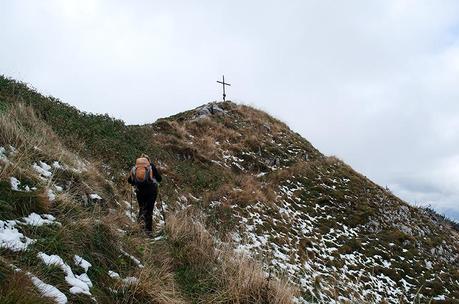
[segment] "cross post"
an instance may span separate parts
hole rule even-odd
[[[218,81],[216,82],[222,84],[223,90],[223,100],[224,102],[226,98],[225,85],[230,86],[232,85],[228,83],[225,83],[224,74],[223,77],[223,81]]]

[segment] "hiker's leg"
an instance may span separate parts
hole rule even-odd
[[[139,207],[138,216],[137,218],[138,222],[139,223],[143,221],[144,216],[145,195],[141,195],[143,194],[140,191],[136,192],[137,199]]]
[[[151,233],[152,231],[152,214],[154,206],[154,202],[153,197],[149,197],[147,201],[145,203],[144,210],[145,228],[146,231]]]

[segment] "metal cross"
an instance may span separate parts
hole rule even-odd
[[[223,80],[222,82],[220,81],[216,81],[221,84],[222,84],[223,90],[223,101],[225,101],[226,96],[225,89],[225,85],[231,86],[231,84],[227,83],[225,83],[224,74],[223,76]]]

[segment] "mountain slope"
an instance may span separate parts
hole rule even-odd
[[[26,172],[33,162],[38,166],[64,160],[67,167],[84,172],[76,174],[81,185],[76,195],[86,197],[65,202],[62,197],[75,190],[72,186],[63,185],[69,181],[68,171],[59,175],[57,169],[43,187],[45,193],[52,184],[63,186],[64,191],[51,207],[32,209],[9,215],[11,219],[25,216],[31,211],[52,213],[66,228],[61,207],[81,209],[75,216],[92,230],[96,224],[88,224],[90,216],[94,216],[110,229],[127,231],[128,236],[105,236],[132,248],[142,247],[143,240],[128,221],[124,201],[130,201],[130,192],[124,181],[125,173],[137,155],[144,151],[157,159],[165,177],[161,190],[167,213],[166,238],[153,243],[152,249],[139,249],[136,254],[153,261],[165,256],[171,259],[166,273],[173,275],[163,289],[170,290],[175,283],[181,290],[163,302],[186,301],[217,301],[231,303],[282,302],[293,294],[281,295],[279,281],[261,277],[247,281],[255,286],[268,286],[267,291],[258,291],[256,297],[230,282],[245,282],[240,276],[238,280],[225,280],[221,273],[235,273],[245,262],[262,267],[268,277],[286,278],[301,291],[294,299],[298,302],[390,302],[455,302],[459,297],[459,279],[458,266],[459,240],[457,231],[450,222],[427,210],[412,207],[358,173],[336,158],[324,156],[306,140],[279,121],[260,111],[230,102],[210,104],[141,126],[125,126],[123,122],[109,117],[84,113],[54,99],[42,96],[25,85],[2,77],[0,81],[0,99],[3,118],[7,111],[37,113],[27,129],[41,129],[42,133],[33,135],[39,144],[32,141],[26,145],[12,141],[15,137],[3,129],[1,143],[5,158],[15,158],[7,146],[11,145],[23,155],[30,151],[31,157],[15,168],[4,165],[0,176],[5,188],[13,175],[24,184],[42,183],[39,176],[27,182],[34,173]],[[51,137],[62,147],[58,160],[53,147],[41,148],[49,153],[37,153],[34,147],[44,143]],[[86,242],[77,247],[90,257],[98,250]],[[91,290],[108,289],[109,279],[99,279]],[[92,264],[107,272],[110,267],[103,260],[91,259]],[[223,298],[229,289],[240,291],[245,297]],[[224,258],[214,252],[227,252],[224,257],[233,255],[234,250],[242,258],[236,263],[230,258]],[[18,191],[10,191],[3,204],[10,205]],[[135,266],[128,263],[119,270],[129,274]],[[50,249],[33,244],[26,252]],[[18,262],[8,251],[1,254],[10,262]],[[203,223],[192,229],[181,229],[181,221],[193,227],[194,223]],[[217,286],[210,283],[208,276],[219,278]],[[101,196],[101,202],[90,198],[93,192]],[[156,213],[158,229],[162,229],[160,214]],[[216,273],[209,273],[210,265],[218,265]],[[119,250],[101,254],[116,257]],[[203,261],[195,257],[203,254],[202,248],[206,248]],[[15,122],[25,123],[26,119],[18,117]],[[99,276],[88,271],[89,278]],[[3,212],[1,220],[10,219]],[[99,302],[104,298],[93,293]],[[67,253],[66,260],[71,260],[71,255]],[[132,303],[127,297],[123,302]]]

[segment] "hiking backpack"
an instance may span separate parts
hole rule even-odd
[[[151,165],[148,159],[146,158],[139,158],[137,159],[136,160],[136,165],[132,168],[130,173],[132,181],[133,181],[135,185],[140,185],[151,184],[155,183],[156,179],[155,181],[153,170]]]

